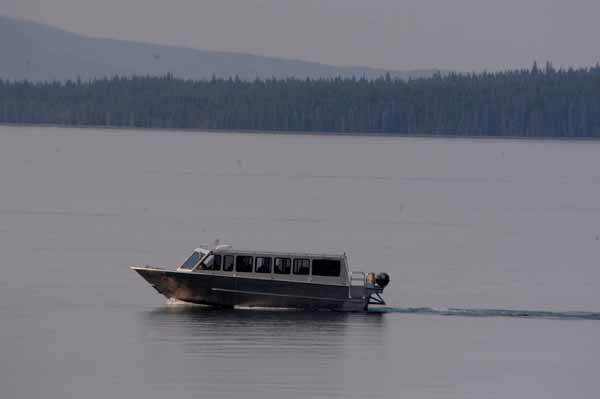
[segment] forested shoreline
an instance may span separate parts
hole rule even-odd
[[[0,123],[35,124],[52,124],[72,126],[104,126],[150,128],[299,131],[314,132],[340,132],[418,135],[600,138],[600,66],[556,71],[549,63],[543,69],[534,64],[532,69],[493,73],[437,75],[433,77],[410,80],[392,79],[388,76],[373,80],[356,78],[311,80],[277,79],[246,81],[235,78],[196,81],[177,79],[170,75],[159,77],[135,77],[38,83],[0,80]]]

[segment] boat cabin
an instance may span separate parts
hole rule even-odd
[[[347,263],[347,258],[345,254],[326,254],[277,252],[246,250],[235,250],[228,246],[220,246],[214,249],[196,248],[192,254],[176,271],[243,278],[305,282],[347,286],[350,282]]]

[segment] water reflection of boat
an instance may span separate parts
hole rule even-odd
[[[372,312],[323,312],[219,309],[200,306],[162,306],[149,310],[144,310],[137,313],[140,331],[144,331],[143,338],[159,345],[163,344],[172,345],[179,350],[161,352],[161,361],[165,363],[176,363],[182,352],[193,367],[193,380],[205,389],[222,383],[235,384],[240,381],[240,376],[257,373],[272,377],[271,382],[284,381],[291,385],[289,367],[279,367],[278,359],[282,359],[283,364],[289,365],[288,360],[294,364],[295,372],[305,373],[307,381],[318,381],[324,373],[331,372],[330,368],[340,371],[347,367],[347,356],[357,350],[362,353],[358,357],[370,359],[377,353],[381,356],[387,340],[384,314]],[[318,362],[318,358],[327,359],[327,363]],[[231,379],[232,374],[239,377]]]
[[[242,250],[234,250],[231,246],[221,245],[213,249],[197,248],[182,265],[173,271],[147,266],[135,266],[131,267],[154,287],[160,293],[169,299],[214,306],[235,307],[296,308],[314,310],[322,309],[344,311],[360,311],[367,310],[369,305],[381,305],[385,303],[380,295],[389,282],[389,276],[385,273],[379,274],[349,271],[346,254],[322,254],[299,252],[285,252]]]

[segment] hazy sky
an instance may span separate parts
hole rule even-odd
[[[459,70],[501,69],[528,66],[535,60],[542,63],[551,59],[556,66],[591,65],[600,60],[600,0],[319,0],[0,0],[0,14],[39,21],[89,35],[177,45],[204,49],[236,51],[308,60],[341,65],[362,65],[395,69],[440,68]]]

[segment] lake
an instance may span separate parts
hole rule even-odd
[[[0,126],[0,396],[8,398],[274,398],[542,398],[555,397],[596,398],[600,385],[600,141],[545,141],[229,133]],[[317,312],[239,310],[221,311],[169,304],[127,266],[145,263],[175,268],[196,246],[217,240],[243,248],[347,252],[352,269],[390,273],[391,281],[385,292],[386,308],[359,314]]]

